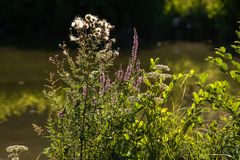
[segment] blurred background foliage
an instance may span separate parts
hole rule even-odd
[[[199,72],[208,72],[210,81],[218,79],[224,75],[209,63],[205,62],[205,58],[210,55],[216,45],[210,42],[219,43],[229,43],[236,39],[234,32],[239,26],[236,22],[240,20],[240,0],[128,0],[16,0],[0,0],[0,103],[0,131],[0,148],[5,148],[10,145],[21,142],[31,147],[30,157],[22,157],[26,159],[32,159],[37,156],[47,143],[41,139],[33,136],[31,123],[39,121],[43,124],[46,119],[46,112],[40,116],[35,115],[48,109],[47,102],[44,98],[41,92],[48,76],[48,71],[54,69],[52,65],[47,61],[49,57],[61,52],[56,44],[69,39],[69,26],[76,15],[83,16],[88,13],[93,14],[105,19],[115,26],[114,32],[112,36],[116,37],[121,53],[116,64],[126,66],[131,51],[132,39],[133,34],[132,30],[135,26],[139,36],[140,46],[139,55],[143,69],[149,67],[149,58],[161,58],[161,63],[168,64],[173,73],[181,72],[186,74],[191,68]],[[191,93],[192,88],[186,89],[187,100],[192,101]],[[4,150],[0,150],[0,159],[4,159],[7,156]],[[11,117],[13,115],[21,115],[21,113],[28,113],[20,118]],[[176,100],[173,105],[179,105]],[[182,95],[175,95],[181,99]],[[10,120],[6,122],[2,121]]]
[[[10,117],[14,115],[16,116],[20,116],[22,113],[26,113],[27,111],[32,114],[35,113],[43,113],[47,108],[47,103],[42,94],[38,92],[23,91],[16,94],[10,96],[6,94],[0,93],[0,102],[1,100],[0,109],[0,124],[7,120]]]
[[[163,40],[188,40],[195,41],[204,40],[225,41],[231,39],[235,36],[232,31],[237,30],[237,25],[236,21],[240,19],[240,0],[150,0],[146,1],[142,0],[123,0],[119,1],[115,0],[45,0],[38,1],[26,0],[0,0],[0,34],[2,43],[12,43],[16,41],[22,40],[40,44],[47,45],[46,40],[53,41],[67,39],[64,36],[68,35],[70,23],[76,15],[82,16],[88,13],[94,14],[106,19],[116,26],[116,30],[115,35],[122,44],[131,40],[132,28],[136,27],[143,40],[151,43]]]

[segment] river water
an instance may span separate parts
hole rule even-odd
[[[0,47],[0,95],[4,94],[10,97],[15,94],[24,90],[34,90],[40,93],[47,77],[48,71],[53,69],[53,67],[48,61],[48,57],[61,52],[62,51],[44,50],[21,49],[9,46]],[[205,70],[209,70],[210,66],[204,60],[207,56],[213,54],[212,48],[211,44],[204,43],[177,42],[170,43],[165,42],[163,43],[159,43],[155,46],[146,48],[139,48],[139,56],[143,67],[147,68],[149,62],[149,58],[154,57],[152,58],[160,57],[160,63],[167,64],[172,68],[173,72],[187,72],[192,68],[200,71]],[[47,117],[47,113],[37,114],[31,110],[20,116],[9,117],[7,121],[0,123],[0,160],[7,159],[7,154],[4,149],[9,145],[20,144],[25,145],[29,147],[29,151],[21,155],[23,155],[22,159],[28,160],[36,158],[48,144],[47,140],[39,136],[33,131],[32,122],[43,126]],[[131,49],[126,50],[120,50],[120,56],[116,62],[126,64],[131,53]]]

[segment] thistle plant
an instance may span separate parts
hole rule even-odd
[[[28,151],[28,148],[26,146],[22,145],[12,145],[14,146],[10,146],[6,148],[6,151],[9,153],[8,158],[12,160],[19,160],[19,157],[22,152],[27,151]]]
[[[104,20],[99,20],[96,16],[88,15],[83,19],[77,16],[72,23],[71,28],[70,40],[78,45],[77,49],[78,53],[74,59],[70,54],[65,43],[59,46],[64,50],[61,59],[57,56],[50,58],[51,62],[56,65],[57,71],[59,78],[63,84],[61,87],[56,87],[56,82],[51,74],[49,81],[52,86],[48,86],[49,90],[45,92],[46,96],[52,100],[52,106],[56,112],[49,118],[47,127],[50,133],[49,137],[52,143],[47,152],[47,153],[50,158],[63,159],[72,159],[76,158],[85,159],[92,159],[101,155],[101,150],[96,148],[102,147],[98,141],[104,128],[104,116],[107,104],[104,94],[109,91],[112,84],[107,71],[108,67],[112,65],[114,58],[118,55],[118,51],[112,49],[112,44],[114,43],[114,39],[109,39],[110,30],[114,27]]]
[[[110,30],[114,27],[104,20],[99,20],[96,16],[86,15],[85,18],[76,17],[72,23],[71,28],[70,40],[77,44],[77,54],[74,58],[70,53],[65,43],[59,46],[63,49],[63,54],[49,58],[51,62],[56,65],[57,80],[54,79],[54,74],[50,73],[49,84],[44,92],[46,96],[50,100],[53,112],[49,118],[47,128],[51,145],[45,151],[48,157],[54,159],[114,159],[123,158],[128,159],[132,157],[144,158],[148,158],[158,153],[158,148],[152,150],[146,150],[149,146],[153,149],[156,144],[151,144],[143,141],[147,138],[152,142],[158,133],[154,126],[158,122],[153,118],[159,118],[163,115],[157,112],[166,114],[166,109],[163,105],[172,89],[164,82],[173,77],[167,73],[170,69],[167,66],[158,64],[158,60],[151,60],[151,71],[148,73],[141,69],[140,62],[137,57],[138,47],[138,38],[136,30],[134,28],[133,45],[132,52],[128,65],[125,70],[121,67],[115,72],[114,76],[110,76],[110,67],[113,63],[113,61],[118,55],[118,51],[113,49],[112,46],[115,40],[110,38]],[[148,133],[147,137],[142,135],[144,132]],[[147,127],[151,127],[150,132],[147,132]],[[172,88],[175,82],[171,82]],[[174,81],[179,78],[175,77]],[[140,134],[139,137],[134,137]]]

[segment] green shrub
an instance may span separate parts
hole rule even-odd
[[[76,57],[70,54],[66,44],[61,45],[64,54],[49,58],[51,62],[56,65],[56,75],[50,74],[49,83],[46,87],[45,94],[51,104],[52,112],[48,119],[47,128],[50,145],[44,152],[51,159],[146,159],[225,159],[230,158],[239,160],[239,103],[239,94],[231,95],[227,81],[217,81],[211,84],[205,82],[207,78],[205,74],[198,76],[192,71],[187,74],[172,75],[168,66],[159,64],[159,59],[150,59],[150,71],[146,71],[140,68],[140,63],[137,58],[138,40],[136,30],[134,30],[134,40],[131,57],[125,70],[121,67],[112,76],[111,71],[114,60],[118,55],[118,51],[113,49],[112,46],[115,40],[108,37],[113,26],[103,20],[99,20],[96,16],[86,15],[84,19],[77,17],[72,23],[70,39],[77,45],[77,53]],[[172,94],[176,88],[183,86],[187,79],[198,77],[197,84],[200,88],[193,95],[193,101],[190,107],[171,107]],[[223,116],[219,119],[207,119],[205,115],[213,110],[218,110]],[[228,74],[226,64],[219,58],[208,58],[219,66]],[[237,80],[239,68],[235,68],[228,73],[233,78]],[[240,64],[232,59],[226,59],[231,61],[232,65],[236,67]],[[239,53],[239,47],[238,42],[233,48]],[[221,56],[223,48],[219,48],[216,53]],[[227,54],[221,57],[232,57]]]

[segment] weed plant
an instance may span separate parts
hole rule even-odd
[[[63,54],[54,56],[49,59],[56,67],[56,73],[50,73],[49,82],[44,92],[50,103],[52,110],[47,123],[47,137],[50,141],[50,146],[43,151],[50,159],[73,160],[77,159],[82,160],[111,159],[119,160],[132,159],[148,160],[163,159],[240,159],[240,118],[239,112],[240,100],[239,88],[235,88],[235,94],[231,93],[230,84],[226,81],[216,81],[210,84],[206,83],[207,74],[197,75],[192,70],[187,74],[176,74],[172,75],[168,66],[159,64],[159,59],[150,59],[149,71],[143,70],[137,57],[138,45],[138,37],[135,28],[134,32],[132,53],[126,70],[120,66],[114,76],[110,76],[110,70],[116,57],[120,54],[112,47],[115,40],[110,38],[110,31],[114,27],[105,20],[101,20],[95,16],[88,14],[84,18],[76,17],[72,23],[71,28],[70,40],[76,44],[78,53],[75,57],[70,53],[65,43],[59,46],[63,49]],[[217,58],[209,57],[208,60],[216,65],[229,76],[240,83],[240,64],[237,58],[240,54],[240,42],[236,41],[232,47],[236,54],[227,53],[224,46],[216,50]],[[195,86],[199,87],[193,94],[193,99],[190,106],[176,107],[171,106],[171,97],[176,87],[182,87],[188,79],[195,79]],[[206,118],[206,114],[216,110],[220,116],[213,119]]]
[[[8,158],[12,160],[19,160],[19,157],[22,152],[27,151],[28,151],[28,148],[26,146],[22,145],[12,145],[14,146],[10,146],[6,148],[6,151],[9,153]]]

